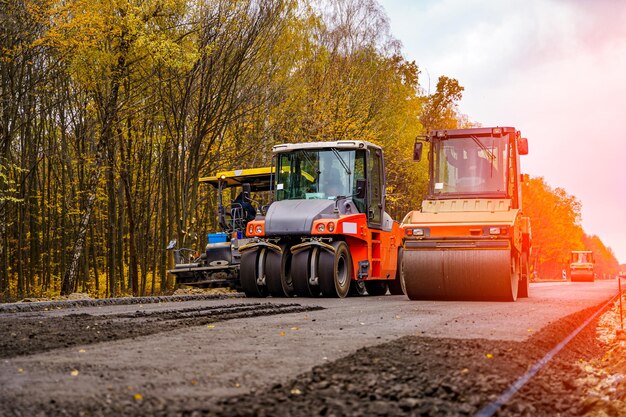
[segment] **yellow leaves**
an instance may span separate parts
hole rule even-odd
[[[216,327],[215,325],[207,325],[207,328],[212,329]]]
[[[143,398],[142,394],[138,393],[135,393],[133,397],[135,401],[142,401],[143,399]]]
[[[491,353],[488,353],[484,356],[488,359],[493,359],[494,357],[495,356]]]
[[[281,331],[279,335],[282,337],[286,336],[285,335],[285,332],[283,331]]]
[[[22,373],[24,373],[24,369],[22,368],[17,368],[17,372],[21,374]]]
[[[301,389],[295,388],[290,391],[292,395],[301,395],[302,393]]]
[[[78,376],[79,375],[79,371],[75,369],[73,369],[70,373],[71,376],[74,377]]]

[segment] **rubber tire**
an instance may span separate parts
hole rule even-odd
[[[520,279],[518,289],[518,298],[528,298],[529,294],[529,275],[530,277],[529,267],[528,254],[521,254],[520,268],[521,266],[520,275]]]
[[[398,250],[396,276],[394,280],[388,282],[389,291],[391,295],[404,295],[405,293],[402,284],[402,278],[401,280],[402,272],[402,267],[403,247]]]
[[[387,282],[382,280],[373,280],[369,281],[365,281],[365,286],[367,291],[370,296],[382,296],[386,294],[388,289]]]
[[[240,280],[242,288],[247,297],[258,298],[262,298],[267,297],[268,291],[266,286],[259,286],[257,283],[257,278],[259,275],[259,264],[265,262],[260,262],[261,257],[265,257],[267,253],[267,249],[263,247],[258,249],[245,252],[241,255],[240,274]]]
[[[366,294],[366,289],[363,280],[352,280],[350,286],[349,293],[348,291],[348,296],[362,296]]]
[[[320,289],[325,297],[332,297],[345,298],[348,293],[352,279],[352,260],[348,245],[342,241],[335,241],[330,244],[335,248],[335,253],[331,253],[327,251],[321,251],[318,265]]]
[[[316,267],[319,257],[319,247],[298,252],[293,255],[291,263],[291,273],[294,290],[295,295],[302,297],[318,297],[320,294],[320,289],[319,285],[311,285],[309,280],[311,275],[311,263],[315,262]]]
[[[521,270],[521,256],[514,254],[516,253],[511,253],[511,293],[509,299],[504,301],[516,301],[518,297],[519,291],[520,278]]]
[[[265,271],[267,288],[270,295],[274,297],[292,297],[294,294],[293,280],[291,274],[291,268],[292,256],[288,246],[285,244],[281,244],[282,253],[280,254],[273,251],[268,251],[265,263]]]

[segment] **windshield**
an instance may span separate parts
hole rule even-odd
[[[433,142],[433,165],[432,192],[435,196],[450,194],[506,194],[506,181],[508,144],[507,137],[501,138],[468,136],[470,137],[439,139]]]
[[[339,196],[350,196],[356,194],[356,180],[365,178],[364,169],[365,151],[330,149],[322,150],[299,150],[279,154],[276,181],[276,194],[277,200],[309,199],[334,199]]]

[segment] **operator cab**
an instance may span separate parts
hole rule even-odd
[[[273,149],[277,153],[275,186],[276,194],[275,201],[320,199],[335,201],[339,213],[351,212],[368,213],[369,224],[380,225],[384,214],[384,176],[382,151],[378,146],[362,141],[341,141],[339,142],[321,142],[306,144],[294,144],[278,145]]]
[[[527,142],[514,128],[506,127],[472,129],[471,133],[466,130],[439,130],[430,132],[426,140],[431,143],[430,153],[431,175],[428,200],[471,198],[498,198],[503,199],[512,198],[516,207],[519,199],[518,180],[515,173],[519,171],[519,155],[527,154],[528,150]],[[413,158],[418,160],[421,156],[422,143],[417,142]]]

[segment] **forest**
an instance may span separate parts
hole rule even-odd
[[[430,129],[478,126],[457,109],[464,90],[458,80],[442,75],[432,87],[423,83],[419,66],[403,57],[401,43],[393,37],[385,12],[375,0],[0,0],[0,300],[85,292],[95,297],[168,293],[176,284],[167,271],[173,261],[165,246],[175,237],[181,246],[203,249],[207,232],[216,229],[215,196],[197,180],[221,170],[271,165],[271,146],[278,143],[353,139],[368,140],[385,148],[387,180],[387,211],[397,220],[419,205],[426,192],[427,177],[426,162],[412,162],[413,140]],[[598,266],[607,273],[617,272],[617,259],[597,236],[586,236],[580,224],[580,203],[561,188],[552,188],[541,178],[530,178],[524,185],[526,210],[532,219],[535,249],[532,262],[539,277],[558,276],[572,249],[590,248],[597,252]]]

